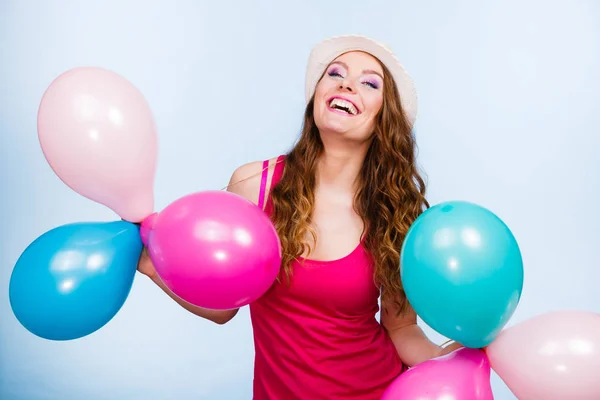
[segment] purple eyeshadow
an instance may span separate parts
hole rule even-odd
[[[332,76],[341,75],[338,68],[336,67],[334,67],[329,70],[328,75]]]
[[[373,87],[373,88],[378,89],[380,86],[379,82],[376,80],[366,79],[365,82],[366,83]]]

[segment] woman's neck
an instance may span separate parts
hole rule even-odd
[[[352,193],[356,190],[356,181],[362,167],[368,148],[357,148],[355,149],[339,149],[333,150],[329,149],[325,149],[318,161],[316,175],[316,179],[317,187],[321,186]]]

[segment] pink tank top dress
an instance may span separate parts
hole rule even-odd
[[[274,284],[266,294],[250,305],[251,319],[254,333],[255,359],[253,390],[255,400],[379,400],[385,389],[403,370],[403,365],[389,336],[377,320],[379,290],[373,282],[373,265],[369,254],[360,243],[351,253],[344,257],[333,261],[319,261],[301,258],[294,262],[291,284],[284,278]],[[284,157],[280,156],[273,175],[271,188],[277,184],[283,173]],[[269,194],[259,196],[259,206],[265,205],[265,212],[271,216],[273,206]],[[265,190],[267,165],[265,161],[261,187],[261,195]]]

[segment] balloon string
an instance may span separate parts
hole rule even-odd
[[[222,190],[226,190],[233,186],[252,178],[263,173],[264,171],[270,169],[268,168],[274,167],[282,161],[276,161],[274,165],[269,165],[265,168],[253,175],[251,175],[243,179],[233,183],[231,183],[221,189]]]
[[[454,340],[450,339],[440,345],[440,347],[444,348],[446,345],[452,342],[454,342]]]

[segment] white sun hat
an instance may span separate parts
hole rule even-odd
[[[330,38],[318,43],[311,51],[308,61],[306,73],[305,89],[306,103],[312,98],[319,80],[330,63],[339,56],[350,51],[362,51],[372,55],[385,65],[392,75],[399,91],[402,106],[411,126],[413,126],[417,116],[417,95],[413,81],[392,51],[385,45],[367,37],[359,35],[344,35]]]

